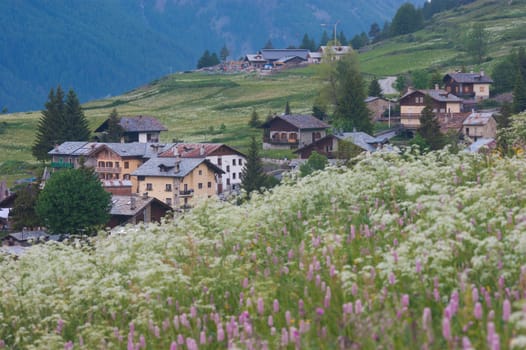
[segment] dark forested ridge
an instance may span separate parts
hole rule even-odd
[[[370,23],[390,21],[404,0],[365,1],[319,0],[304,1],[276,0],[245,2],[237,0],[107,0],[35,1],[1,0],[0,8],[0,108],[6,107],[10,111],[41,109],[50,88],[61,84],[64,89],[74,88],[82,101],[118,94],[175,71],[194,68],[199,57],[206,48],[217,53],[226,44],[233,58],[261,48],[269,38],[277,48],[300,44],[303,34],[308,33],[318,41],[324,28],[331,33],[334,23],[338,22],[337,31],[343,30],[349,37],[369,29]],[[413,1],[419,5],[424,1]]]

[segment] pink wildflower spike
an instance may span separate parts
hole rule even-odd
[[[480,302],[476,302],[475,306],[474,307],[474,315],[475,319],[479,320],[483,318],[482,317],[483,311],[482,306]]]
[[[473,289],[472,287],[472,301],[475,302],[479,300],[479,295],[478,290],[475,286]]]
[[[357,287],[356,283],[353,283],[353,284],[351,288],[351,294],[355,296],[356,294],[357,296],[358,290],[358,285]]]
[[[362,312],[362,304],[360,299],[359,299],[355,301],[355,307],[354,307],[356,315],[357,314],[361,314]]]
[[[511,314],[511,304],[509,300],[507,299],[505,299],[503,303],[502,320],[506,322],[510,320],[509,319]]]
[[[396,278],[393,272],[390,272],[389,277],[389,282],[391,285],[395,284],[396,280]]]
[[[64,324],[64,319],[63,321],[60,317],[57,322],[57,326],[55,331],[57,334],[61,334],[62,332],[62,331]]]
[[[192,305],[190,309],[190,317],[192,318],[196,318],[197,316],[197,307],[196,309],[195,305]]]
[[[223,342],[225,338],[225,336],[223,328],[221,324],[218,326],[217,333],[217,341],[219,342]]]
[[[170,350],[178,350],[177,343],[174,341],[173,341],[170,346]]]
[[[274,313],[278,313],[280,309],[279,305],[279,301],[276,299],[274,299],[273,304],[273,311]]]
[[[464,336],[462,339],[462,349],[465,350],[473,350],[473,348],[468,337]]]
[[[139,344],[141,348],[145,348],[146,347],[146,343],[145,338],[143,335],[140,335],[139,342]]]
[[[448,318],[444,317],[442,321],[442,334],[445,340],[450,341],[452,340],[451,331],[450,322]]]
[[[430,328],[431,324],[431,310],[429,307],[425,307],[423,311],[422,321],[423,329],[426,330]]]
[[[409,305],[409,296],[408,294],[404,294],[402,297],[401,302],[403,307],[408,307]]]
[[[436,302],[440,301],[440,294],[437,288],[436,289],[435,287],[433,292],[434,298]]]
[[[503,276],[501,276],[503,275],[499,276],[498,284],[500,289],[504,289],[505,281]]]
[[[281,345],[285,347],[287,346],[289,341],[288,337],[288,333],[286,329],[287,328],[282,328],[281,341]]]
[[[331,278],[335,276],[336,274],[335,266],[333,265],[331,265],[330,268],[329,274]]]
[[[185,341],[183,335],[179,334],[178,333],[177,339],[177,343],[180,345],[184,345]]]
[[[487,343],[489,348],[492,349],[494,343],[495,331],[495,326],[493,322],[488,322],[487,325]]]
[[[5,341],[2,339],[0,339],[0,348],[5,348]]]
[[[420,259],[416,259],[415,264],[415,271],[417,274],[421,274],[420,273],[422,269],[422,265]]]
[[[274,323],[273,324],[273,319],[272,315],[269,315],[268,317],[267,324],[269,327],[273,327]]]
[[[294,252],[291,248],[288,252],[288,259],[289,261],[293,259],[294,257]]]
[[[186,345],[188,350],[198,350],[198,347],[196,341],[192,338],[187,338],[186,341]]]
[[[260,296],[257,301],[257,311],[261,316],[264,312],[264,302],[262,298]]]
[[[242,285],[243,289],[249,288],[248,287],[249,281],[247,277],[246,276],[243,280]]]
[[[324,313],[324,309],[320,307],[316,308],[316,314],[320,316],[322,316]]]
[[[198,343],[202,344],[206,344],[207,343],[206,339],[206,335],[205,331],[201,331],[200,336],[200,342]]]
[[[285,313],[286,324],[289,325],[290,325],[291,319],[291,314],[289,310],[288,309]]]

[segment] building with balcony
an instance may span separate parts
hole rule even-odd
[[[273,118],[262,125],[264,131],[263,138],[263,149],[295,149],[303,147],[316,141],[326,136],[329,125],[311,115],[281,115]]]
[[[489,76],[485,75],[484,71],[477,73],[463,73],[459,72],[446,74],[443,79],[446,91],[466,100],[480,101],[489,98],[490,94],[490,87],[493,81]]]
[[[221,178],[221,182],[218,182],[217,193],[228,193],[239,190],[241,185],[241,174],[246,161],[246,156],[237,150],[225,144],[219,143],[177,143],[160,154],[159,157],[173,157],[188,158],[207,159],[213,164],[222,169],[224,173]]]
[[[120,117],[120,125],[123,131],[123,142],[156,143],[160,142],[160,133],[167,130],[155,117],[139,115],[134,117]],[[105,133],[108,129],[109,119],[106,119],[95,131],[95,133]]]
[[[493,113],[489,112],[473,112],[463,121],[462,128],[462,132],[466,137],[475,142],[479,139],[495,139],[497,132],[497,123],[493,117]]]
[[[200,158],[159,157],[157,158],[151,158],[132,173],[132,178],[136,179],[135,193],[156,198],[175,209],[185,209],[191,207],[198,198],[209,198],[218,194],[217,189],[217,185],[221,180],[223,170],[206,159]]]

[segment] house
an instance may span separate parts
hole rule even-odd
[[[375,137],[363,132],[346,132],[341,133],[328,135],[318,140],[295,151],[301,159],[308,159],[314,151],[320,154],[327,156],[329,159],[342,158],[341,152],[346,152],[342,146],[342,144],[346,142],[355,146],[355,149],[360,149],[367,152],[375,152],[389,142],[387,137]]]
[[[93,168],[103,182],[114,180],[112,184],[104,187],[111,192],[117,194],[123,194],[128,193],[126,189],[116,189],[116,184],[121,180],[132,181],[131,174],[134,171],[146,161],[174,144],[159,144],[134,142],[130,143],[108,143],[86,142],[65,142],[47,153],[52,156],[51,166],[53,170],[58,170],[64,168],[78,168],[82,165]],[[121,183],[125,187],[128,185]]]
[[[373,122],[375,122],[383,118],[384,113],[389,111],[389,109],[394,108],[395,104],[391,101],[382,97],[370,96],[365,99],[366,105],[370,112],[370,116]]]
[[[101,179],[102,185],[105,191],[110,193],[114,195],[118,195],[129,196],[132,194],[132,189],[133,185],[131,180],[105,180]]]
[[[160,133],[167,130],[155,117],[139,115],[134,117],[120,117],[120,125],[124,131],[123,141],[126,142],[155,143],[159,142],[160,138]],[[109,119],[106,119],[95,131],[95,133],[105,133],[108,129]]]
[[[172,209],[170,206],[155,198],[146,196],[128,195],[113,195],[111,200],[112,202],[112,206],[110,212],[110,219],[106,226],[112,228],[129,224],[136,224],[141,222],[145,223],[156,222],[160,222],[163,217]]]
[[[489,112],[477,112],[473,111],[470,115],[465,118],[462,125],[462,131],[465,136],[475,141],[482,138],[487,139],[492,139],[496,138],[497,129],[497,125],[496,121],[493,117],[493,113]]]
[[[243,62],[247,65],[255,69],[262,69],[267,63],[267,61],[260,52],[257,54],[249,54],[245,55]]]
[[[307,62],[311,64],[317,64],[321,63],[322,57],[322,53],[320,52],[309,52],[308,55]]]
[[[329,125],[311,115],[284,115],[277,116],[260,126],[264,129],[263,144],[263,149],[295,149],[303,147],[320,139],[326,136]]]
[[[448,114],[446,115],[453,115],[461,113],[462,109],[462,99],[444,90],[440,89],[436,85],[435,89],[421,90],[415,90],[409,89],[407,93],[399,99],[400,107],[400,122],[402,126],[409,130],[416,130],[420,125],[420,119],[421,113],[425,106],[424,98],[427,94],[432,99],[433,111],[437,116]]]
[[[321,46],[320,49],[321,55],[322,53],[323,60],[334,61],[339,60],[343,57],[352,52],[352,47],[350,46],[342,46],[336,45],[338,46]]]
[[[152,158],[147,161],[132,173],[132,177],[136,177],[136,182],[135,193],[151,196],[156,198],[175,209],[185,209],[190,207],[198,197],[207,198],[217,195],[217,185],[221,180],[223,170],[206,159],[185,158],[175,157],[172,158],[162,157],[157,158]]]
[[[485,75],[483,71],[479,73],[459,73],[461,72],[453,73],[449,73],[444,76],[443,81],[445,85],[445,90],[456,95],[457,96],[467,100],[471,100],[480,101],[489,98],[490,94],[490,87],[493,81],[489,76]]]
[[[262,49],[260,53],[245,55],[244,62],[255,69],[262,69],[266,67],[276,67],[288,65],[297,65],[308,62],[309,51],[305,49]]]
[[[20,232],[12,233],[8,235],[2,239],[2,245],[9,246],[20,246],[25,247],[30,246],[36,243],[49,241],[50,240],[57,241],[61,241],[64,235],[49,235],[46,231],[42,230],[36,230],[32,231],[24,230]]]
[[[213,164],[222,169],[224,173],[218,185],[217,192],[219,194],[226,192],[236,191],[240,189],[241,183],[241,174],[246,161],[246,156],[242,153],[231,147],[225,144],[219,143],[177,143],[159,155],[159,157],[202,158],[209,160]]]

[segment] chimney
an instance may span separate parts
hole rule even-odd
[[[480,76],[483,77],[485,73],[482,69],[480,72]]]
[[[202,157],[205,153],[205,147],[206,146],[202,145],[200,147],[200,154]]]
[[[435,84],[435,90],[439,90],[439,84]]]
[[[130,208],[131,210],[135,210],[136,208],[136,198],[133,196],[131,196],[130,199]]]
[[[143,200],[144,199],[148,199],[148,192],[144,192],[142,195]]]

